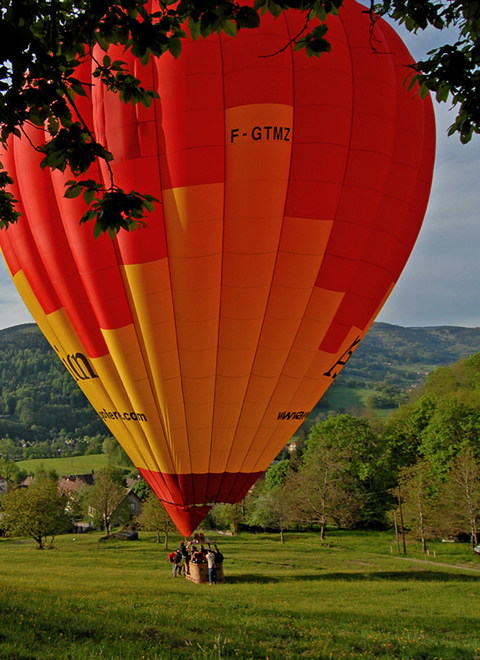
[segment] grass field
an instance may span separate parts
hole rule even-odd
[[[353,388],[340,384],[326,392],[325,397],[328,401],[331,409],[338,410],[343,409],[348,410],[355,406],[363,406],[368,398],[372,395],[373,391],[372,389],[357,387]]]
[[[46,470],[54,469],[59,476],[67,476],[73,474],[84,474],[89,473],[93,470],[95,471],[108,465],[108,458],[106,454],[94,454],[83,456],[24,460],[17,463],[20,468],[24,469],[33,474],[38,467],[43,465]]]
[[[373,389],[355,387],[357,388],[351,388],[341,384],[332,389],[327,391],[325,395],[325,400],[329,403],[327,408],[317,405],[313,412],[312,417],[321,412],[325,413],[329,410],[350,412],[355,409],[363,409],[368,399],[373,393]],[[374,414],[378,419],[385,420],[391,413],[395,409],[374,409]]]
[[[58,537],[52,550],[36,550],[33,540],[0,539],[0,658],[24,660],[108,658],[122,660],[204,658],[305,659],[371,658],[417,660],[472,660],[480,658],[480,559],[464,544],[436,544],[428,561],[422,558],[418,544],[409,544],[407,560],[391,552],[392,540],[389,533],[332,531],[322,547],[317,534],[289,534],[283,547],[276,535],[242,534],[236,537],[215,536],[225,556],[226,583],[212,587],[207,584],[194,585],[183,578],[173,580],[163,545],[156,544],[153,534],[141,533],[138,541],[100,541],[100,534]],[[172,537],[170,548],[175,547],[179,537]]]

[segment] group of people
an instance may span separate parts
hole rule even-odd
[[[186,575],[190,575],[190,563],[197,564],[207,563],[209,580],[210,585],[217,583],[217,578],[216,565],[223,562],[223,555],[215,543],[213,550],[209,541],[207,541],[206,547],[202,544],[198,545],[199,538],[195,536],[193,541],[189,541],[185,544],[182,540],[176,551],[172,552],[168,555],[169,559],[172,564],[172,576],[176,577],[181,574]]]

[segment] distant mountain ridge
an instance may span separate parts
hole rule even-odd
[[[355,354],[369,353],[370,357],[380,354],[394,361],[407,359],[411,362],[420,361],[426,361],[434,364],[443,365],[450,361],[453,362],[464,356],[480,351],[480,328],[469,328],[445,325],[428,327],[405,327],[378,322],[374,324]]]
[[[365,354],[370,356],[379,355],[387,356],[393,360],[401,360],[406,358],[413,362],[420,358],[441,365],[450,360],[453,362],[463,355],[468,355],[480,351],[480,328],[471,328],[447,325],[426,327],[406,327],[380,322],[375,322],[355,353],[356,358]],[[20,348],[32,345],[50,350],[48,343],[35,323],[25,323],[0,330],[0,348],[6,343],[14,343]]]
[[[409,390],[425,381],[428,372],[443,365],[448,365],[480,351],[480,328],[466,328],[453,326],[415,327],[410,328],[384,323],[374,323],[371,329],[322,400],[316,407],[315,411],[349,412],[360,409],[367,404],[386,410],[396,407]],[[28,437],[29,442],[47,441],[62,432],[87,435],[108,432],[35,324],[29,323],[0,330],[0,437]]]
[[[406,328],[400,326],[383,323],[374,323],[372,327],[343,371],[353,377],[353,371],[363,368],[368,364],[372,365],[379,363],[387,367],[404,369],[409,366],[428,367],[444,366],[480,351],[480,328],[467,328],[452,326],[418,327]],[[378,380],[378,372],[372,379]]]
[[[450,365],[462,358],[467,357],[480,351],[480,328],[469,328],[453,326],[411,327],[410,328],[379,322],[374,324],[336,380],[316,407],[313,415],[327,411],[361,413],[366,404],[382,412],[382,416],[406,400],[407,392],[425,382],[428,373],[439,367]]]

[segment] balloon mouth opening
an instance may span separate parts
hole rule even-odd
[[[181,505],[160,500],[170,518],[181,535],[189,537],[195,531],[198,526],[204,519],[214,504],[214,503],[203,504]]]

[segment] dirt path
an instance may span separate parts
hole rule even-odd
[[[480,573],[480,568],[473,568],[459,565],[455,565],[434,561],[404,557],[395,557],[401,560],[424,564],[427,564],[435,566],[440,566],[460,570],[471,571],[475,572]]]

